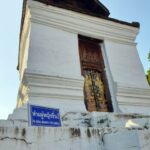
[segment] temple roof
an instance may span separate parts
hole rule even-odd
[[[35,1],[40,2],[45,4],[47,5],[51,5],[57,7],[66,9],[81,13],[86,14],[88,15],[97,17],[112,21],[118,23],[134,27],[139,28],[140,26],[141,25],[137,22],[133,22],[131,23],[127,22],[112,18],[109,17],[110,13],[108,9],[98,0],[32,0]],[[25,1],[27,0],[23,0]]]
[[[98,0],[33,0],[36,1],[43,3],[47,5],[52,5],[58,7],[67,9],[82,13],[94,16],[104,17],[108,17],[109,15],[110,14],[108,9]]]

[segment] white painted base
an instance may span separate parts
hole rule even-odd
[[[112,150],[112,146],[114,150],[149,150],[150,148],[150,144],[149,140],[150,130],[145,131],[131,130],[133,131],[123,130],[104,129],[86,128],[32,128],[20,128],[22,127],[17,128],[13,127],[14,128],[0,128],[0,150],[9,150],[13,147],[14,150],[48,150],[50,149],[61,150]]]
[[[27,72],[26,72],[23,79],[22,83],[23,83],[27,90],[25,91],[23,95],[22,88],[18,91],[20,91],[18,95],[18,104],[23,104],[17,107],[24,106],[27,102],[26,97],[28,97],[28,102],[31,104],[55,108],[59,108],[61,112],[72,111],[86,111],[85,104],[84,106],[84,101],[83,90],[84,80],[82,77],[74,78],[58,77],[39,74],[34,74]]]
[[[62,115],[61,114],[63,127],[58,128],[48,127],[29,127],[26,121],[12,120],[0,121],[0,150],[9,150],[13,147],[14,150],[47,150],[51,149],[60,150],[91,150],[112,150],[112,145],[114,150],[150,150],[150,116],[135,115],[129,114],[98,113],[96,112],[91,113],[81,112],[67,112]]]
[[[145,88],[141,88],[129,85],[122,85],[118,84],[117,87],[117,92],[116,92],[118,104],[121,111],[121,112],[126,113],[138,113],[148,115],[150,115],[150,89],[149,87]]]

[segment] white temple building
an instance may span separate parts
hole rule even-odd
[[[79,53],[80,47],[79,42],[82,37],[86,38],[99,40],[99,45],[104,65],[103,69],[106,75],[112,106],[114,112],[139,113],[150,114],[150,88],[145,77],[144,71],[137,52],[135,40],[139,30],[139,24],[134,22],[133,23],[129,23],[109,18],[109,10],[97,0],[82,1],[84,2],[66,0],[61,2],[61,0],[49,0],[48,2],[43,0],[38,0],[34,1],[30,0],[28,1],[24,1],[20,40],[19,59],[18,68],[20,75],[21,83],[18,96],[18,107],[22,106],[29,101],[30,103],[52,107],[60,108],[63,111],[85,111],[83,90],[84,82],[84,78],[82,75],[82,69],[81,59]]]
[[[20,35],[20,39],[18,59],[18,69],[20,76],[20,86],[17,103],[17,107],[12,114],[10,114],[7,121],[0,121],[0,150],[7,150],[12,147],[16,150],[46,150],[51,149],[76,150],[125,150],[129,149],[134,150],[150,150],[150,115],[150,87],[146,79],[143,68],[137,50],[135,40],[139,32],[140,27],[139,23],[135,22],[130,23],[122,21],[109,17],[110,12],[100,1],[96,0],[24,0]],[[28,110],[27,103],[42,106],[56,108],[60,109],[61,118],[63,127],[59,128],[28,127]]]

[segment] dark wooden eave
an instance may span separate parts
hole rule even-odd
[[[40,2],[45,4],[47,5],[51,5],[57,7],[66,9],[74,11],[85,14],[92,16],[98,17],[104,19],[118,23],[134,27],[139,28],[140,26],[141,25],[137,22],[133,22],[131,23],[127,22],[112,18],[109,17],[110,13],[108,9],[98,0],[32,0],[35,1]]]
[[[33,0],[36,1],[43,3],[47,5],[51,5],[57,7],[66,9],[82,13],[90,15],[99,17],[103,16],[104,17],[108,17],[109,15],[110,14],[108,9],[100,2],[98,1],[100,0]]]

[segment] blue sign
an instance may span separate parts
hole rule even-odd
[[[60,116],[59,109],[49,108],[32,105],[29,105],[29,115],[30,125],[33,126],[39,126],[54,127],[60,127],[61,125],[61,121]]]

